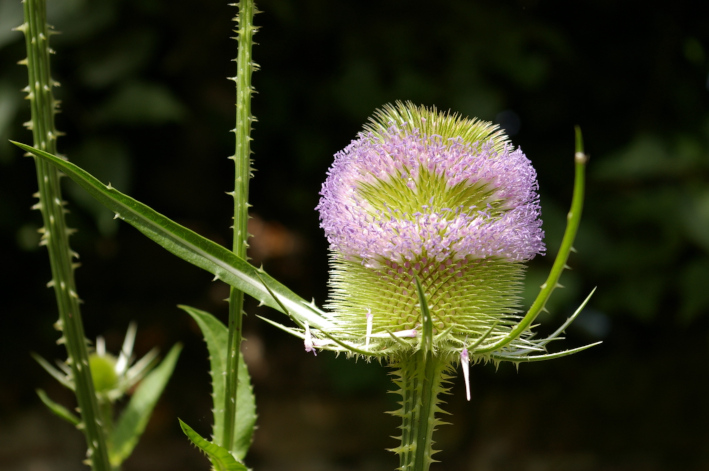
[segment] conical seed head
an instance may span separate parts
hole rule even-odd
[[[512,149],[505,136],[491,124],[408,104],[399,104],[379,110],[365,132],[337,155],[322,190],[318,207],[332,253],[331,297],[329,305],[340,328],[350,338],[365,336],[367,311],[373,315],[372,333],[413,329],[421,325],[419,301],[414,278],[421,280],[437,332],[448,332],[441,339],[441,345],[452,339],[477,338],[493,328],[491,335],[505,332],[514,323],[525,262],[544,251],[535,171],[522,151]]]

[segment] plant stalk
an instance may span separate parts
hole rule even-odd
[[[67,363],[71,368],[77,401],[81,416],[80,427],[86,437],[88,461],[94,471],[107,471],[111,469],[100,413],[89,366],[88,355],[74,276],[73,253],[69,246],[68,238],[71,232],[66,224],[64,204],[60,188],[60,176],[55,167],[42,160],[35,158],[39,202],[35,207],[41,210],[44,225],[41,244],[48,248],[52,277],[50,284],[54,289],[59,312],[59,320],[55,326],[63,333],[60,341],[66,345],[68,358]],[[54,116],[59,110],[51,89],[56,85],[51,78],[49,57],[50,53],[48,42],[50,31],[46,21],[46,0],[24,0],[25,23],[18,28],[26,35],[27,63],[29,77],[28,96],[31,106],[31,120],[27,126],[32,130],[35,147],[53,154],[57,154],[56,143],[58,133],[54,124]]]
[[[247,224],[248,220],[248,201],[249,181],[251,176],[250,135],[254,118],[251,113],[251,96],[253,92],[251,84],[251,76],[256,67],[252,59],[253,35],[256,29],[252,23],[256,8],[253,0],[241,0],[238,5],[239,12],[235,20],[239,26],[236,30],[238,44],[237,73],[233,80],[236,84],[236,103],[235,154],[231,157],[235,165],[234,214],[233,237],[233,252],[240,257],[245,259],[248,246]],[[223,437],[216,437],[220,445],[232,451],[236,416],[239,356],[242,337],[242,321],[244,293],[233,286],[230,290],[229,302],[228,345]]]
[[[396,392],[402,396],[401,408],[392,414],[402,418],[400,446],[392,450],[398,454],[400,459],[399,471],[428,471],[433,459],[433,433],[437,426],[443,424],[435,415],[442,412],[439,406],[439,394],[449,391],[445,385],[450,377],[447,373],[451,364],[449,360],[424,349],[420,349],[413,354],[393,364],[395,381],[400,390]]]

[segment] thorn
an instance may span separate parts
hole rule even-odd
[[[460,356],[461,365],[463,372],[466,388],[466,396],[467,402],[471,400],[470,388],[469,371],[469,354],[467,348],[464,348],[461,353]]]
[[[366,319],[366,331],[365,344],[365,348],[368,348],[370,344],[370,340],[372,332],[373,322],[373,316],[371,312],[371,309],[367,308]]]

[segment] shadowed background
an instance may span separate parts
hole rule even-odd
[[[467,404],[460,376],[447,400],[450,424],[438,432],[441,463],[431,469],[484,471],[709,470],[709,212],[709,16],[696,2],[646,3],[633,2],[485,1],[403,2],[262,0],[254,57],[263,69],[254,75],[254,165],[251,258],[299,294],[323,304],[327,295],[327,248],[314,207],[333,154],[346,146],[377,107],[395,100],[408,100],[500,123],[538,170],[548,255],[531,262],[525,295],[529,303],[549,270],[563,231],[573,178],[573,125],[581,125],[590,157],[585,215],[570,266],[542,321],[541,331],[550,331],[567,317],[595,285],[599,290],[558,349],[603,340],[603,345],[575,356],[521,367],[481,365],[472,368],[472,401]],[[236,42],[229,40],[235,9],[221,2],[95,1],[50,2],[50,21],[62,34],[53,37],[53,75],[59,82],[61,151],[101,179],[209,238],[230,246],[232,168],[234,98],[233,77]],[[165,353],[175,341],[186,344],[177,369],[134,456],[125,463],[124,471],[208,469],[207,461],[182,438],[176,416],[206,435],[211,423],[207,354],[195,324],[175,305],[189,304],[225,318],[227,287],[164,251],[96,205],[71,182],[65,183],[70,225],[80,229],[71,241],[83,264],[76,274],[88,336],[105,335],[109,349],[117,352],[129,320],[138,321],[138,354],[156,345]],[[29,358],[32,351],[50,359],[66,357],[51,326],[57,319],[46,251],[37,247],[40,214],[29,210],[36,187],[33,164],[6,140],[32,141],[21,123],[30,118],[21,90],[26,85],[26,69],[14,64],[25,56],[22,34],[9,30],[22,21],[20,0],[0,0],[0,255],[4,270],[0,340],[0,467],[4,470],[76,470],[83,455],[82,435],[44,410],[33,390],[39,386],[69,406],[72,398]],[[285,322],[283,315],[247,304],[244,352],[251,369],[259,410],[258,430],[247,463],[257,471],[392,470],[398,460],[383,448],[396,446],[397,421],[383,412],[396,408],[385,367],[304,352],[302,343],[256,320],[257,312]]]

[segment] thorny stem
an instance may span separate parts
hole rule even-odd
[[[251,85],[251,76],[256,67],[252,60],[253,35],[256,29],[253,24],[253,19],[256,9],[253,0],[241,0],[238,5],[239,12],[235,20],[238,24],[237,35],[238,46],[237,65],[237,73],[233,80],[236,82],[236,99],[235,154],[231,157],[235,165],[233,252],[240,257],[245,259],[248,242],[247,224],[248,220],[248,198],[249,182],[251,174],[250,141],[251,126],[254,118],[251,114],[251,96],[253,92]],[[242,320],[244,292],[232,287],[230,291],[229,302],[228,345],[223,437],[215,437],[225,449],[232,450],[236,417],[236,401],[238,381],[238,368],[242,335]]]
[[[393,450],[399,455],[400,464],[399,471],[427,471],[433,461],[433,433],[438,425],[442,423],[435,415],[442,412],[438,404],[440,403],[439,394],[445,393],[447,389],[443,387],[449,375],[445,374],[451,363],[445,358],[424,349],[421,349],[391,366],[397,369],[393,374],[397,377],[394,381],[400,389],[396,392],[402,396],[401,408],[392,414],[402,418],[401,433],[401,445]]]
[[[43,160],[35,159],[39,191],[39,203],[35,206],[41,210],[44,224],[42,242],[48,248],[52,277],[50,284],[54,289],[59,311],[58,329],[63,333],[60,342],[65,343],[75,388],[75,392],[82,420],[79,426],[83,430],[87,443],[87,459],[95,471],[107,471],[111,469],[105,437],[88,361],[88,355],[74,277],[73,253],[68,242],[70,231],[66,224],[64,204],[60,190],[59,173],[56,168]],[[31,120],[27,125],[33,132],[34,147],[56,155],[56,140],[59,133],[55,130],[54,119],[58,105],[53,96],[52,89],[55,84],[51,78],[48,41],[50,33],[46,20],[46,0],[24,0],[25,23],[18,28],[26,35],[27,64],[29,78],[28,95],[31,105]]]
[[[400,446],[392,451],[399,453],[400,463],[399,471],[427,471],[433,461],[433,432],[442,422],[435,415],[441,412],[438,395],[447,391],[444,385],[449,377],[446,372],[452,364],[447,357],[436,353],[433,348],[433,326],[426,296],[419,279],[415,278],[421,311],[422,329],[422,339],[418,350],[392,363],[395,378],[394,382],[400,389],[396,392],[402,396],[401,408],[392,414],[402,418]]]

